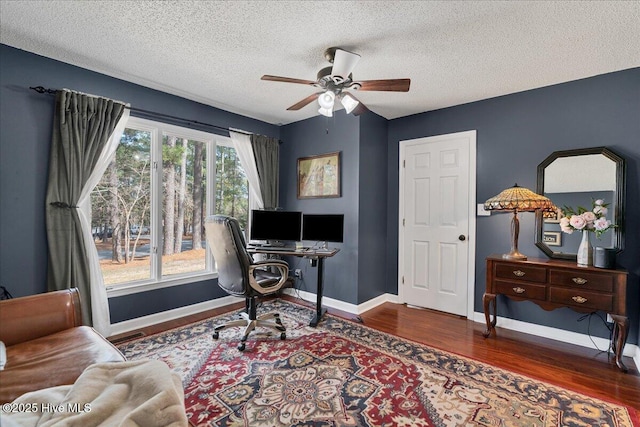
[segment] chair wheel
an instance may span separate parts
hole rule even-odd
[[[245,344],[244,342],[242,343],[237,347],[239,351],[244,351],[245,349]]]
[[[287,339],[286,338],[286,333],[282,332],[280,335],[280,339],[283,340]]]
[[[279,325],[282,325],[282,322],[280,318],[279,317],[275,317],[275,323]]]
[[[213,333],[213,339],[217,340],[219,338],[219,334],[217,331]]]

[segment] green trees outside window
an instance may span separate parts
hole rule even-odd
[[[101,180],[92,193],[92,232],[99,255],[105,285],[110,286],[134,283],[151,283],[214,272],[206,251],[206,241],[203,227],[206,216],[215,212],[235,216],[245,228],[248,220],[248,182],[230,140],[192,130],[134,118],[125,129],[115,156]],[[208,171],[208,165],[214,163],[216,170]]]

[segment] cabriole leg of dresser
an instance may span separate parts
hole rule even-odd
[[[614,322],[614,326],[612,338],[613,340],[613,349],[616,363],[620,370],[627,372],[628,370],[622,361],[623,350],[628,336],[628,318],[625,316],[610,314]]]
[[[495,327],[497,320],[496,295],[494,294],[484,293],[483,298],[483,304],[486,323],[487,328],[483,335],[486,338],[491,335],[492,330],[495,330]],[[491,307],[493,307],[493,319],[491,319]]]

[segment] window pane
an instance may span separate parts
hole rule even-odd
[[[249,190],[248,181],[245,173],[240,164],[236,151],[233,147],[227,146],[217,145],[216,150],[216,196],[215,213],[222,214],[234,217],[238,220],[243,230],[247,228],[249,209]]]
[[[162,154],[163,166],[163,216],[162,273],[163,277],[206,271],[206,258],[203,223],[206,212],[206,143],[170,135],[163,135]]]
[[[248,220],[248,182],[230,141],[215,139],[209,134],[133,117],[126,128],[113,161],[92,193],[92,229],[106,286],[141,282],[145,284],[184,278],[214,271],[213,266],[207,264],[212,258],[207,252],[203,226],[205,218],[213,209],[237,217],[245,228]],[[207,182],[208,175],[212,180],[216,168],[218,182]],[[219,200],[214,202],[216,187]],[[216,149],[218,142],[227,145]]]
[[[151,278],[150,255],[150,159],[151,137],[150,132],[126,128],[124,132],[114,159],[91,195],[92,205],[92,231],[99,257],[105,285],[118,284]]]

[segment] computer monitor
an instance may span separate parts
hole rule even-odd
[[[266,245],[280,245],[285,241],[301,241],[301,235],[302,212],[298,211],[270,210],[252,210],[251,215],[251,228],[250,239],[253,241],[266,241]]]
[[[344,214],[303,214],[302,233],[302,239],[307,240],[325,242],[325,247],[327,242],[343,242]]]

